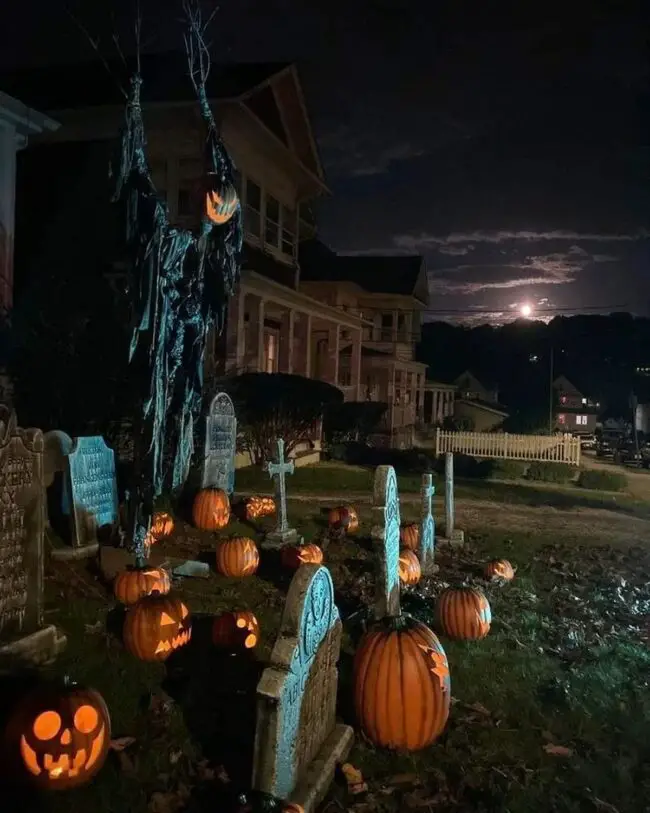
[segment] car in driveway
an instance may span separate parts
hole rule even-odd
[[[614,457],[621,444],[625,439],[625,432],[614,430],[604,430],[597,435],[595,447],[596,449],[596,457],[601,458]]]

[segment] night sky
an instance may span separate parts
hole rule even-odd
[[[598,12],[598,2],[524,3],[402,0],[306,2],[302,0],[225,0],[214,22],[214,59],[297,61],[332,196],[316,208],[323,239],[340,252],[421,253],[426,257],[432,294],[431,317],[496,322],[514,318],[523,302],[537,306],[538,316],[575,311],[628,310],[650,316],[650,148],[650,63],[647,41],[650,19],[650,3],[610,2],[617,11]],[[0,19],[0,67],[30,66],[93,56],[60,4],[25,0]],[[176,4],[144,4],[144,37],[151,51],[177,47],[180,34]],[[91,30],[109,30],[108,18],[95,10],[98,3],[78,2],[71,7]],[[123,31],[127,14],[118,12],[116,26]]]

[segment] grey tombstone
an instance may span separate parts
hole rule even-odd
[[[422,475],[420,537],[418,549],[418,555],[423,575],[433,575],[438,571],[438,567],[434,564],[435,550],[435,522],[432,513],[432,499],[435,493],[435,488],[432,482],[432,475],[426,473]]]
[[[326,794],[334,776],[336,765],[346,760],[355,736],[349,726],[336,723],[338,671],[342,626],[334,599],[333,583],[328,569],[318,565],[303,565],[293,577],[285,604],[280,630],[271,655],[270,664],[264,671],[257,688],[257,713],[252,785],[255,790],[302,806],[306,813],[312,813]]]
[[[377,558],[376,596],[374,610],[375,619],[379,620],[401,616],[400,603],[399,559],[400,537],[400,516],[399,499],[396,474],[392,466],[383,465],[376,468],[374,483],[371,535],[378,551]]]
[[[43,626],[45,494],[43,484],[43,433],[37,429],[24,430],[17,428],[15,414],[0,406],[0,668],[14,668],[25,663],[44,663],[52,660],[65,644],[65,637],[60,635],[53,625]]]
[[[271,478],[275,480],[275,497],[277,509],[277,526],[273,531],[266,535],[262,543],[262,547],[270,549],[277,549],[297,543],[299,539],[297,531],[289,526],[287,515],[286,490],[286,474],[293,474],[295,469],[294,461],[284,461],[284,439],[277,438],[277,454],[278,458],[276,462],[269,462],[265,464],[265,469]]]
[[[206,421],[204,455],[202,477],[202,488],[219,488],[230,494],[234,493],[235,477],[235,463],[237,428],[237,423],[234,406],[230,397],[225,392],[218,392],[211,401]]]
[[[51,554],[57,558],[78,558],[93,555],[97,552],[99,544],[98,532],[103,529],[113,529],[118,520],[118,502],[115,469],[115,458],[113,450],[108,447],[101,436],[77,437],[67,458],[67,485],[70,497],[72,528],[72,549],[60,548]]]
[[[444,542],[453,546],[462,546],[464,543],[464,532],[455,528],[455,510],[454,487],[454,468],[453,453],[447,452],[445,458],[445,535]]]

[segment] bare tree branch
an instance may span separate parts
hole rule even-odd
[[[69,8],[66,8],[66,12],[72,21],[79,29],[82,33],[85,36],[105,68],[115,83],[118,89],[125,99],[128,99],[128,94],[116,78],[107,61],[101,51],[99,46],[100,44],[99,39],[93,39],[86,27],[81,22],[72,12]]]

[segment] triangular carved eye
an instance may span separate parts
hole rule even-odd
[[[184,619],[189,615],[189,611],[187,607],[183,604],[181,604],[181,618]]]
[[[161,614],[160,623],[161,626],[172,625],[178,623],[173,619],[166,613],[162,612]]]

